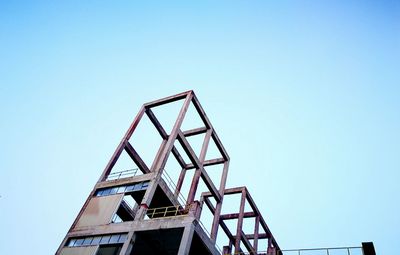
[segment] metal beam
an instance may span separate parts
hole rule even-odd
[[[225,163],[227,161],[223,158],[215,158],[217,159],[205,160],[203,163],[203,167],[210,166],[214,165],[221,164]],[[189,170],[189,169],[193,169],[196,167],[192,164],[188,164],[184,167]]]
[[[192,130],[183,131],[184,136],[187,137],[188,137],[200,134],[206,133],[208,129],[205,127],[199,127],[201,128],[190,129]]]
[[[242,238],[242,234],[243,218],[245,205],[246,197],[246,192],[247,191],[243,190],[241,196],[239,212],[239,215],[237,225],[237,229],[235,243],[235,253],[239,252],[240,245],[240,241]]]
[[[222,220],[226,220],[237,219],[239,218],[239,213],[231,213],[233,214],[228,214],[220,215],[220,219]],[[257,215],[253,212],[244,212],[243,217],[244,218],[249,218],[254,217]]]
[[[146,108],[146,113],[150,120],[153,124],[159,133],[162,138],[162,139],[166,140],[168,139],[168,135],[163,127],[156,117],[153,112],[149,107],[147,110]],[[178,162],[181,166],[183,169],[186,165],[186,163],[175,146],[173,146],[172,151],[172,153]]]
[[[145,108],[150,108],[173,102],[181,100],[187,97],[187,95],[192,94],[194,93],[192,92],[194,91],[190,90],[188,91],[171,96],[149,102],[145,104],[144,103]]]
[[[145,163],[133,147],[127,140],[125,143],[125,150],[131,158],[139,168],[144,174],[149,173],[151,172]]]
[[[111,171],[117,161],[123,150],[125,146],[125,141],[129,140],[132,134],[136,128],[144,114],[145,110],[144,106],[142,106],[138,113],[125,134],[120,143],[117,147],[115,151],[110,160],[106,166],[103,172],[98,181],[99,182],[103,181]]]

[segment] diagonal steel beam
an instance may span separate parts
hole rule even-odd
[[[168,135],[165,130],[160,123],[153,112],[149,107],[147,110],[146,108],[146,113],[150,120],[153,124],[159,133],[162,138],[162,139],[166,140],[168,139]],[[172,151],[172,153],[182,168],[186,167],[186,163],[183,158],[178,151],[175,146],[173,146]]]
[[[149,173],[151,172],[145,163],[133,147],[127,140],[125,143],[125,150],[131,158],[139,168],[144,174]]]
[[[99,182],[105,180],[108,175],[111,171],[117,161],[123,150],[125,146],[125,141],[129,140],[137,126],[142,118],[145,111],[145,107],[143,106],[142,106],[135,118],[133,122],[131,124],[126,133],[117,147],[115,151],[110,160],[106,166],[103,172],[98,181]]]
[[[205,171],[203,166],[199,159],[196,155],[189,143],[181,131],[178,134],[178,139],[186,153],[187,153],[189,157],[192,161],[198,170],[199,168],[199,174],[197,171],[195,174],[200,175],[209,190],[216,200],[218,202],[222,201],[221,200],[221,195],[220,195],[218,190],[213,183],[211,179]],[[192,190],[191,194],[190,192],[190,197],[188,197],[188,202],[191,202],[194,198],[193,194],[196,192]],[[197,188],[197,183],[196,185],[193,189]],[[192,182],[192,186],[194,185]],[[195,177],[198,179],[196,176]]]

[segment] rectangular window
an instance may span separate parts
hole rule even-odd
[[[105,244],[109,243],[109,241],[111,236],[109,235],[105,236],[102,236],[100,243],[101,244]]]
[[[146,182],[142,182],[134,184],[122,186],[106,188],[100,189],[96,191],[95,196],[105,196],[123,193],[136,191],[140,191],[147,188],[149,184],[149,183],[147,180]]]
[[[102,196],[104,190],[99,190],[96,192],[96,196]]]
[[[74,242],[74,246],[82,246],[84,240],[82,237],[81,239],[77,239],[75,243]]]
[[[86,237],[84,240],[83,244],[81,245],[90,245],[93,239],[93,237]]]
[[[118,187],[117,193],[124,193],[125,192],[126,186],[122,186]]]
[[[133,191],[135,189],[135,185],[130,185],[126,187],[126,191],[125,192]]]
[[[102,196],[106,196],[110,194],[111,189],[104,189],[102,193]]]
[[[121,243],[125,242],[127,239],[127,234],[121,234],[119,239],[118,242]]]
[[[112,189],[111,187],[110,194],[111,195],[116,194],[118,189],[117,187],[113,187]]]
[[[76,239],[70,239],[67,245],[67,246],[71,247],[74,246],[74,245],[76,241]]]
[[[109,243],[118,243],[118,241],[120,237],[120,235],[112,235],[110,240]]]
[[[124,243],[127,239],[127,235],[128,234],[124,233],[122,234],[118,234],[99,236],[90,236],[83,238],[73,238],[68,241],[66,245],[68,247],[75,247],[86,246],[93,245],[91,246],[98,245],[119,244]]]
[[[93,245],[98,245],[100,243],[101,237],[102,236],[98,236],[94,237],[91,243]]]

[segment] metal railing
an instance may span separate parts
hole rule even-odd
[[[362,247],[333,247],[331,248],[320,248],[300,249],[292,249],[282,250],[282,254],[285,255],[361,255],[363,254],[362,249]]]
[[[289,249],[278,251],[259,251],[243,252],[229,253],[223,255],[281,255],[279,254],[286,255],[363,255],[362,247],[333,247],[331,248],[320,248],[298,249]]]
[[[175,191],[177,190],[177,186],[176,185],[172,179],[167,172],[166,169],[163,169],[162,174],[162,176],[167,185],[172,191],[175,195]],[[187,203],[187,202],[183,195],[179,192],[177,194],[177,199],[180,204],[181,202],[181,205],[186,205]]]
[[[117,172],[114,172],[109,174],[106,179],[107,181],[112,180],[117,180],[121,178],[131,177],[136,176],[137,173],[139,169],[137,168],[133,168],[135,169],[130,169]]]
[[[184,206],[178,205],[174,206],[172,206],[153,208],[148,208],[146,214],[150,219],[157,218],[161,218],[174,217],[188,214],[191,206],[189,205]]]

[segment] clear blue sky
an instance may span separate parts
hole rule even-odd
[[[45,254],[53,254],[60,243],[125,131],[142,103],[186,90],[194,89],[232,158],[228,186],[247,185],[282,248],[358,245],[363,241],[374,241],[378,254],[397,255],[400,224],[400,6],[397,1],[238,1],[85,1],[1,1],[0,6],[0,196],[0,254]]]

